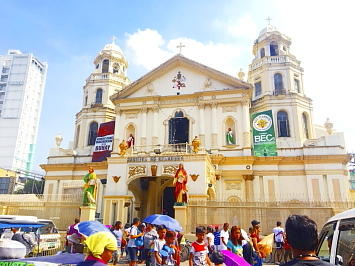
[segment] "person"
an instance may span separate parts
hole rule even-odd
[[[317,225],[314,221],[307,216],[301,215],[292,215],[288,217],[285,225],[286,233],[286,238],[288,242],[291,247],[294,259],[282,265],[287,266],[298,266],[303,265],[312,266],[322,266],[333,265],[329,263],[319,259],[316,254],[316,250],[318,242],[318,238]]]
[[[210,256],[210,258],[211,262],[215,264],[215,266],[223,266],[224,264],[224,256],[221,252],[217,251],[214,251]]]
[[[292,252],[291,248],[287,240],[286,234],[285,233],[284,246],[284,262],[287,262],[293,259]]]
[[[96,183],[97,179],[96,174],[94,171],[93,167],[89,167],[89,173],[84,176],[83,180],[85,184],[84,183],[83,192],[83,206],[95,206],[96,202],[96,195],[97,185]]]
[[[77,246],[80,242],[80,235],[75,227],[80,221],[79,218],[75,218],[74,220],[74,224],[70,225],[67,230],[66,245],[66,251],[70,253],[76,253]]]
[[[274,258],[277,263],[280,263],[283,251],[284,243],[284,230],[281,226],[281,222],[279,221],[277,221],[276,226],[273,230],[274,236],[274,240],[276,244],[275,256]]]
[[[138,247],[137,246],[138,252],[138,264],[140,264],[144,262],[145,260],[143,252],[144,250],[144,233],[146,229],[146,225],[145,223],[141,223],[138,227],[138,230],[143,233],[143,237],[141,237],[141,243],[142,245]]]
[[[261,230],[260,226],[260,222],[256,220],[253,220],[251,221],[252,229],[250,233],[250,238],[252,242],[255,253],[254,251],[253,256],[253,260],[255,261],[254,266],[258,266],[262,265],[262,258],[263,256],[259,249],[259,245],[257,244],[261,241],[260,234]]]
[[[223,228],[220,233],[220,246],[219,250],[227,250],[227,245],[229,238],[229,233],[228,231],[229,227],[229,223],[224,223]]]
[[[79,266],[104,266],[108,264],[112,257],[113,252],[117,250],[117,240],[111,232],[98,232],[91,235],[84,241],[87,247],[88,251],[88,255],[84,261],[77,264]]]
[[[176,172],[175,177],[173,181],[173,185],[175,186],[175,191],[174,195],[175,197],[175,201],[179,203],[187,203],[187,173],[184,168],[183,165],[184,164],[179,164],[179,167],[177,171]]]
[[[205,227],[201,226],[200,226],[196,228],[196,234],[197,240],[191,244],[190,256],[189,261],[189,266],[201,266],[210,265],[210,261],[208,255],[208,249],[206,244],[204,240],[206,232],[206,231]]]
[[[142,254],[143,260],[145,260],[145,262],[146,266],[154,265],[154,256],[153,258],[154,250],[154,241],[158,238],[158,234],[153,225],[151,224],[147,224],[146,229],[144,235],[144,246]]]
[[[138,247],[136,246],[135,239],[139,237],[143,236],[143,233],[140,233],[138,229],[138,227],[140,224],[140,219],[138,218],[134,218],[133,221],[133,223],[129,231],[129,240],[127,245],[127,249],[129,256],[129,265],[131,266],[135,266],[133,265],[137,264],[138,259],[137,255],[138,251]]]
[[[162,265],[176,265],[177,259],[178,250],[174,244],[175,240],[175,233],[171,231],[167,231],[165,237],[165,243],[161,251],[160,250],[160,255],[162,259]]]
[[[220,232],[218,226],[215,226],[215,230],[213,234],[214,236],[214,246],[215,250],[219,250],[220,242]]]
[[[11,240],[14,240],[19,242],[23,244],[26,248],[26,255],[29,255],[32,251],[33,248],[36,244],[36,242],[30,234],[22,232],[19,231],[19,228],[12,228],[11,230],[13,234]]]
[[[244,247],[247,243],[246,239],[245,241],[241,233],[241,228],[238,226],[232,226],[231,231],[231,235],[229,240],[228,241],[227,245],[227,249],[231,251],[231,252],[240,256],[241,257],[243,257],[243,245]]]
[[[214,239],[213,228],[211,227],[207,227],[206,243],[209,251],[209,253],[213,253],[212,252],[214,249]]]
[[[113,265],[117,265],[115,264],[119,262],[120,257],[122,257],[122,251],[120,255],[121,247],[122,242],[123,234],[122,230],[123,226],[121,221],[116,221],[111,230],[112,233],[115,237],[117,241],[117,249],[113,254],[113,262],[112,260]]]
[[[158,265],[162,265],[162,258],[160,254],[160,252],[165,244],[166,243],[165,238],[166,233],[167,231],[165,227],[163,226],[157,226],[158,234],[158,240],[157,238],[154,242],[154,252],[155,264]]]

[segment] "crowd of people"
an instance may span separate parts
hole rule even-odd
[[[307,216],[293,215],[287,219],[284,231],[281,222],[277,222],[272,235],[271,243],[275,243],[274,248],[264,241],[268,236],[262,238],[260,222],[256,220],[251,221],[251,226],[247,232],[237,225],[230,226],[227,222],[222,228],[209,226],[209,227],[200,226],[196,227],[196,240],[189,244],[189,266],[223,265],[226,250],[244,259],[245,262],[251,265],[260,266],[266,261],[287,266],[309,265],[320,266],[330,264],[319,259],[316,255],[316,248],[318,241],[317,224]],[[104,247],[106,263],[110,261],[115,265],[123,258],[128,258],[130,266],[144,263],[148,266],[180,265],[181,259],[181,244],[185,241],[182,234],[168,230],[164,225],[157,226],[141,223],[139,218],[134,218],[131,226],[125,226],[119,221],[112,226],[111,233],[115,240],[114,246],[111,237],[108,245],[110,248]],[[85,263],[79,265],[107,265]],[[92,253],[88,258],[93,258]],[[109,257],[106,252],[111,253]]]

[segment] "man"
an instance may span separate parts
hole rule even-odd
[[[138,227],[140,224],[140,219],[138,218],[134,218],[133,220],[133,224],[129,231],[129,240],[127,245],[127,249],[130,259],[129,265],[132,266],[136,265],[138,260],[137,256],[138,248],[135,242],[135,239],[139,237],[143,236],[143,233],[139,233]]]
[[[113,252],[113,259],[112,264],[115,265],[119,262],[120,257],[122,257],[122,252],[121,255],[119,254],[121,250],[121,246],[123,234],[122,230],[123,226],[121,221],[116,221],[116,222],[112,228],[111,231],[113,235],[114,235],[117,241],[117,250]]]
[[[281,261],[283,251],[284,243],[284,230],[281,226],[281,222],[279,220],[276,224],[276,226],[273,230],[274,236],[274,240],[276,244],[275,258],[274,256],[274,258],[277,263],[280,263]]]
[[[19,232],[19,228],[12,228],[12,231],[14,234],[11,239],[19,242],[23,244],[26,248],[26,255],[27,255],[32,252],[33,247],[37,244],[36,243],[32,236],[29,234],[21,232]]]
[[[307,216],[297,215],[292,215],[287,218],[286,224],[286,238],[288,242],[291,247],[294,258],[293,260],[288,262],[282,265],[289,266],[298,266],[302,265],[313,266],[320,266],[324,265],[329,266],[333,264],[320,260],[316,255],[316,249],[318,242],[318,238],[317,227],[316,223]]]
[[[229,235],[228,228],[229,230],[229,225],[228,223],[224,223],[223,228],[220,232],[220,246],[219,250],[227,250],[227,244],[229,239]]]

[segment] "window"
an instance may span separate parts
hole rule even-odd
[[[88,101],[88,96],[85,96],[85,99],[84,106],[86,106]]]
[[[270,55],[273,56],[277,56],[279,55],[278,46],[277,44],[273,42],[273,43],[270,44]]]
[[[295,89],[299,94],[300,92],[300,84],[298,79],[294,79],[294,83]]]
[[[1,75],[1,77],[0,81],[2,82],[6,82],[8,79],[8,75]]]
[[[354,254],[355,248],[355,217],[350,219],[341,220],[341,221],[339,225],[339,236],[337,248],[336,253],[336,257],[341,261],[334,263],[337,265],[354,265],[355,259],[355,252]]]
[[[274,76],[274,93],[275,95],[284,94],[283,82],[282,75],[280,73],[276,73]]]
[[[260,50],[260,56],[261,58],[265,57],[265,50],[266,49],[262,48]]]
[[[98,127],[98,123],[97,122],[93,122],[90,124],[88,140],[88,145],[95,145],[95,141],[97,136]]]
[[[100,68],[99,67],[99,64],[96,64],[96,69]]]
[[[95,103],[100,104],[102,103],[102,97],[103,91],[101,88],[97,89],[96,94],[96,96]]]
[[[107,59],[103,60],[102,65],[102,73],[108,73],[109,71],[109,61],[110,60]]]
[[[260,94],[261,96],[262,91],[261,82],[256,82],[258,83],[254,83],[255,91],[255,97],[259,96]]]
[[[3,73],[8,73],[9,72],[9,68],[7,67],[3,67],[2,72]]]
[[[336,225],[335,221],[324,226],[320,235],[319,240],[320,238],[318,249],[318,256],[324,261],[330,262],[330,252],[333,238],[334,230],[334,229]]]
[[[0,91],[4,90],[6,86],[6,84],[0,84]]]
[[[308,123],[307,114],[305,113],[302,114],[302,119],[304,132],[304,136],[308,139],[309,139],[309,134]]]
[[[77,148],[78,147],[78,143],[80,134],[80,125],[78,125],[76,133],[75,142],[74,148]]]
[[[119,64],[115,63],[114,65],[113,63],[113,73],[118,73],[119,71]]]
[[[281,137],[290,137],[289,126],[288,116],[287,112],[283,111],[279,111],[277,114],[277,118],[278,132],[278,136]]]

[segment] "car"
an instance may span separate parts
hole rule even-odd
[[[319,243],[317,249],[317,255],[323,260],[335,265],[342,265],[351,266],[355,265],[355,208],[354,208],[338,214],[330,218],[323,227],[319,236]]]

